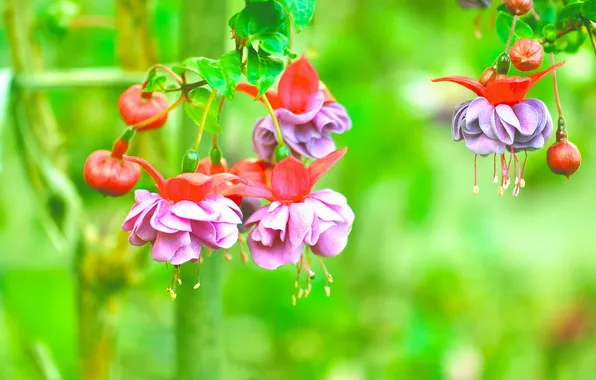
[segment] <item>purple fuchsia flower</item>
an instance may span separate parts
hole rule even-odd
[[[140,164],[156,181],[159,193],[152,193],[146,190],[136,190],[135,195],[135,203],[122,225],[123,230],[129,233],[129,241],[132,245],[142,246],[148,243],[152,244],[151,255],[154,260],[160,262],[168,262],[176,266],[189,262],[195,262],[200,259],[202,247],[213,250],[231,248],[238,239],[238,225],[242,223],[242,213],[236,203],[220,194],[221,189],[229,187],[229,181],[246,182],[238,177],[227,173],[209,176],[202,173],[187,173],[165,180],[149,163],[136,157],[125,156],[124,160]]]
[[[346,246],[354,219],[354,214],[343,195],[329,189],[312,192],[313,186],[334,164],[344,156],[347,148],[342,148],[312,163],[308,168],[300,161],[293,157],[288,157],[274,166],[271,178],[271,188],[257,184],[241,184],[230,187],[232,191],[243,196],[257,197],[271,201],[271,204],[259,209],[247,220],[246,225],[253,228],[248,236],[248,243],[253,261],[262,268],[272,270],[286,264],[298,264],[299,276],[302,268],[308,273],[307,282],[307,292],[309,291],[308,280],[313,274],[305,257],[305,248],[309,248],[316,256],[327,257],[337,256]],[[331,278],[323,266],[329,282]]]
[[[476,177],[476,155],[486,156],[494,153],[495,163],[494,183],[498,183],[496,171],[496,155],[501,155],[501,184],[499,194],[510,185],[509,170],[512,158],[514,163],[515,183],[513,194],[517,196],[520,188],[525,186],[523,175],[525,163],[520,164],[516,152],[541,149],[551,136],[553,129],[552,118],[545,104],[537,99],[524,99],[528,91],[542,78],[564,64],[563,62],[528,77],[511,77],[499,76],[490,80],[484,85],[470,78],[458,76],[440,78],[432,81],[450,81],[461,85],[473,91],[478,95],[476,99],[459,104],[455,110],[452,121],[452,136],[455,141],[463,140],[468,148],[475,153],[474,164],[474,193],[478,192]],[[508,164],[505,158],[505,152],[512,153]]]
[[[350,129],[352,124],[345,108],[337,102],[320,81],[316,71],[306,58],[302,57],[289,65],[281,76],[277,93],[269,90],[265,95],[271,104],[280,125],[284,141],[291,149],[294,156],[298,157],[302,156],[312,159],[319,159],[333,152],[336,148],[331,134],[341,134]],[[274,149],[278,144],[276,130],[272,119],[270,115],[257,121],[253,134],[253,149],[262,160],[273,161]],[[255,97],[259,93],[254,86],[242,83],[237,89]]]

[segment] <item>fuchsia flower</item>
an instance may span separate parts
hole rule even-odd
[[[231,248],[238,240],[238,226],[243,218],[239,207],[231,200],[219,194],[223,188],[227,186],[228,181],[244,181],[231,174],[218,174],[210,176],[200,173],[188,173],[166,180],[145,161],[138,158],[125,156],[125,160],[140,164],[156,181],[159,193],[152,193],[146,190],[136,190],[135,195],[135,203],[122,225],[123,229],[130,233],[129,241],[132,245],[141,246],[148,243],[152,244],[151,256],[154,260],[160,262],[169,262],[174,265],[180,265],[186,262],[199,260],[202,246],[214,250]]]
[[[281,161],[273,168],[271,179],[271,188],[256,184],[234,186],[230,189],[238,194],[266,199],[272,203],[256,211],[246,222],[246,226],[254,226],[248,238],[248,243],[254,262],[262,268],[272,270],[284,264],[296,264],[302,259],[305,246],[309,246],[313,253],[320,256],[336,256],[346,247],[348,238],[354,219],[354,215],[344,196],[331,190],[324,190],[311,192],[314,185],[347,151],[344,147],[316,161],[308,168],[300,161],[291,156]]]
[[[328,90],[322,84],[316,71],[306,58],[302,57],[288,66],[281,77],[278,88],[278,93],[269,90],[265,95],[272,105],[280,125],[285,143],[289,146],[296,157],[303,156],[313,159],[321,158],[334,151],[336,147],[331,134],[341,134],[350,129],[352,125],[346,110],[341,104],[337,103]],[[278,143],[272,118],[268,116],[257,121],[253,134],[253,149],[261,159],[273,161],[274,150]],[[247,84],[239,84],[238,89],[256,98],[258,92],[255,87]]]
[[[504,76],[500,75],[483,85],[479,82],[470,78],[459,76],[446,77],[432,80],[436,82],[447,81],[459,84],[473,91],[478,97],[474,100],[462,103],[457,106],[454,113],[452,123],[452,136],[455,141],[463,140],[468,148],[477,155],[501,154],[501,186],[499,190],[499,195],[509,184],[509,166],[506,162],[504,153],[510,151],[514,160],[515,184],[514,195],[519,194],[519,188],[525,185],[523,178],[523,165],[520,165],[515,152],[541,149],[551,136],[553,129],[553,124],[551,116],[545,104],[538,99],[524,99],[529,90],[541,79],[566,63],[562,62],[543,71],[533,74],[528,77]],[[474,173],[475,179],[474,192],[479,191],[476,182],[476,173]],[[494,179],[497,183],[495,156],[495,172]]]

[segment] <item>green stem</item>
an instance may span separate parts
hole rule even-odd
[[[223,370],[225,359],[221,336],[223,308],[222,303],[223,255],[216,252],[212,258],[205,258],[201,270],[201,288],[194,290],[193,285],[196,281],[196,265],[184,264],[181,269],[183,284],[178,287],[175,305],[177,368],[177,378],[192,380],[196,379],[213,380],[223,380]],[[227,1],[191,0],[181,0],[181,34],[180,59],[196,55],[199,46],[201,55],[214,57],[222,54],[227,35],[227,29],[221,27],[227,23]],[[181,151],[187,147],[188,136],[183,132],[191,130],[194,124],[189,118],[183,118],[179,144]],[[183,92],[188,93],[191,89],[205,85],[204,81],[183,86]]]
[[[210,258],[206,258],[201,265],[200,280],[201,286],[197,289],[192,288],[197,282],[197,265],[188,263],[181,267],[182,286],[178,286],[175,304],[176,310],[176,332],[178,375],[178,379],[211,379],[215,380],[223,378],[221,373],[223,368],[223,348],[221,336],[222,312],[222,283],[224,260],[222,252],[214,252]]]
[[[589,38],[595,54],[596,56],[596,39],[594,35],[594,31],[593,31],[591,23],[588,19],[584,19],[584,22],[588,32]]]
[[[279,122],[276,116],[271,104],[266,95],[263,95],[261,98],[267,109],[271,117],[277,133],[278,141],[279,146],[284,146],[285,144],[283,137],[283,136]]]
[[[204,131],[204,127],[207,119],[208,113],[217,95],[217,90],[213,89],[208,99],[202,116],[197,135],[195,142],[193,146],[193,149],[197,150],[199,148],[202,137]]]
[[[505,53],[508,53],[513,39],[513,36],[515,32],[515,28],[517,21],[518,16],[516,15],[514,15],[510,32],[506,45],[505,49]]]

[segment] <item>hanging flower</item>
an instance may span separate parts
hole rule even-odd
[[[545,104],[537,99],[524,99],[529,90],[541,79],[565,63],[564,61],[543,71],[524,77],[498,75],[484,84],[470,78],[459,76],[446,77],[433,80],[435,82],[447,81],[459,84],[471,90],[478,95],[476,99],[459,104],[455,110],[452,121],[452,136],[455,141],[463,140],[468,148],[477,155],[501,154],[501,186],[498,191],[500,195],[509,184],[509,164],[506,163],[504,153],[508,151],[512,154],[514,161],[515,184],[514,195],[518,195],[520,187],[524,187],[523,174],[524,166],[519,164],[516,152],[541,149],[551,136],[553,129],[552,119]],[[495,163],[494,181],[498,182]],[[474,192],[479,192],[475,179]]]
[[[299,264],[298,270],[306,270],[311,277],[312,273],[304,256],[305,248],[309,247],[315,255],[326,257],[337,256],[346,246],[354,219],[354,214],[343,195],[331,190],[311,191],[314,185],[347,152],[345,148],[333,152],[325,157],[316,161],[308,168],[300,161],[293,157],[289,157],[279,162],[273,169],[271,177],[271,188],[257,185],[236,185],[229,189],[246,196],[259,197],[272,202],[254,213],[245,224],[253,228],[249,235],[248,242],[254,263],[265,269],[272,270],[286,264]],[[330,277],[324,268],[329,281]]]
[[[122,93],[118,101],[118,106],[121,117],[127,125],[134,125],[154,117],[167,110],[169,106],[168,99],[163,93],[157,92],[143,92],[143,86],[138,84],[130,87]],[[167,113],[151,123],[137,129],[139,131],[146,131],[162,127],[166,122],[168,118]]]
[[[345,108],[335,100],[331,94],[320,81],[316,71],[306,58],[302,57],[288,66],[281,77],[278,88],[278,92],[268,91],[266,95],[273,108],[280,125],[284,141],[289,146],[296,157],[303,156],[313,159],[321,158],[334,151],[336,147],[331,135],[343,133],[352,128],[351,120]],[[253,149],[262,160],[273,161],[274,150],[278,143],[273,121],[270,115],[257,121],[253,134]],[[256,98],[258,92],[256,88],[247,84],[239,84],[238,89]]]
[[[186,173],[166,180],[145,161],[134,157],[125,157],[129,161],[140,164],[156,181],[159,193],[152,193],[146,190],[136,190],[135,195],[135,203],[121,227],[130,234],[129,241],[132,245],[141,246],[148,243],[152,244],[151,256],[157,262],[168,262],[174,265],[180,265],[186,262],[199,260],[202,246],[214,250],[231,248],[238,239],[238,226],[241,222],[242,214],[239,207],[231,200],[219,194],[224,184],[230,181],[243,181],[237,177],[230,174],[218,174],[210,176],[200,173]]]

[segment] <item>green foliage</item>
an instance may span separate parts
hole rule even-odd
[[[39,25],[41,31],[53,38],[61,38],[66,35],[73,19],[80,13],[80,9],[79,5],[69,0],[55,0],[44,6],[38,13]]]
[[[596,0],[588,0],[582,4],[581,11],[582,16],[593,22],[596,22]]]
[[[219,60],[214,60],[202,57],[197,59],[197,68],[200,76],[206,80],[211,87],[227,97],[232,98],[235,92],[235,89],[241,79],[242,73],[242,63],[240,53],[236,51],[232,51],[221,56]]]
[[[188,96],[192,103],[186,102],[183,107],[186,114],[191,120],[200,127],[208,100],[211,95],[210,91],[204,88],[198,88],[189,92]],[[218,108],[212,105],[208,111],[204,128],[205,131],[214,134],[219,134],[222,130],[219,120]]]
[[[503,11],[499,11],[497,15],[496,22],[496,31],[498,36],[504,44],[507,42],[511,31],[511,27],[513,22],[513,16],[508,13]],[[526,38],[533,38],[533,31],[531,27],[526,23],[519,19],[516,22],[512,42],[513,43],[519,39]]]
[[[257,52],[251,45],[247,49],[248,52],[246,76],[249,83],[256,86],[258,90],[258,97],[262,96],[274,83],[278,75],[284,70],[284,62],[268,55],[262,51]]]
[[[167,77],[165,75],[157,74],[157,70],[150,70],[146,79],[146,84],[144,88],[143,87],[143,92],[163,91],[165,89],[165,85],[167,81]]]

